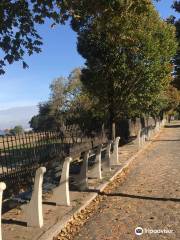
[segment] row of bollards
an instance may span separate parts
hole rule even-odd
[[[82,165],[80,173],[78,177],[78,182],[80,190],[88,190],[88,176],[92,178],[102,179],[102,171],[101,152],[105,150],[105,163],[103,166],[103,171],[105,172],[110,171],[112,166],[119,165],[118,154],[118,148],[120,137],[117,137],[114,142],[110,140],[105,149],[104,150],[102,145],[99,145],[95,153],[95,165],[93,169],[88,173],[88,159],[94,155],[90,155],[90,150],[84,153]],[[37,169],[35,176],[34,186],[31,199],[29,203],[21,206],[23,211],[24,211],[27,223],[27,226],[33,227],[37,227],[41,228],[43,225],[43,219],[42,196],[42,192],[43,176],[46,171],[46,167],[41,167]],[[70,206],[69,178],[69,174],[70,164],[73,160],[72,157],[66,157],[63,166],[59,185],[53,191],[53,196],[52,198],[56,205]],[[0,182],[0,212],[2,208],[2,200],[3,192],[6,188],[6,184],[4,182]],[[0,221],[0,240],[2,240],[1,225],[1,218]],[[111,144],[113,148],[113,150],[111,154]],[[0,214],[1,217],[1,211]]]
[[[166,120],[164,119],[162,120],[160,122],[160,120],[156,122],[155,127],[149,126],[151,127],[146,127],[139,130],[137,138],[138,142],[138,144],[139,148],[143,147],[146,142],[148,141],[159,132],[162,127],[164,127]]]
[[[80,173],[77,177],[78,184],[81,191],[88,190],[88,177],[93,178],[102,179],[102,171],[105,173],[109,172],[113,166],[117,166],[120,165],[118,154],[118,148],[120,137],[118,137],[113,141],[109,141],[105,148],[101,145],[98,146],[96,151],[92,156],[90,150],[85,152],[83,156],[83,160]],[[46,171],[46,167],[40,167],[36,172],[33,191],[31,199],[29,203],[22,206],[26,216],[27,226],[36,227],[42,228],[43,224],[43,219],[42,196],[42,192],[43,176]],[[70,206],[71,202],[70,202],[69,179],[69,174],[70,164],[73,160],[72,157],[66,157],[63,166],[59,185],[53,191],[53,202],[58,205]],[[139,148],[142,148],[146,142],[146,141],[151,140],[152,137],[158,133],[161,128],[166,124],[164,119],[161,121],[157,121],[155,127],[147,127],[139,130],[137,138]],[[1,216],[2,202],[2,198],[3,192],[6,188],[6,184],[4,182],[0,182],[0,218]],[[94,155],[95,157],[95,167],[88,172],[88,159]],[[105,151],[105,160],[102,166],[101,155],[102,151]],[[2,240],[1,225],[1,218],[0,221],[0,240]],[[114,150],[111,153],[111,148]]]

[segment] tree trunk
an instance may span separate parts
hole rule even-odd
[[[115,101],[114,96],[115,98],[114,93],[114,83],[113,79],[109,79],[108,93],[109,107],[109,123],[110,135],[110,139],[113,140],[115,139],[116,134],[115,130],[116,132],[115,121]]]
[[[113,104],[110,104],[109,109],[109,123],[110,135],[110,139],[113,140],[115,139],[116,135],[116,128],[115,121]]]
[[[111,139],[114,140],[115,140],[116,136],[116,127],[115,122],[112,122],[112,126],[111,135]]]

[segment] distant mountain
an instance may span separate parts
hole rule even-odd
[[[36,106],[26,106],[22,107],[17,107],[9,109],[4,110],[0,110],[0,129],[12,128],[17,125],[20,125],[25,129],[29,128],[29,122],[32,117],[32,116],[37,115],[38,111],[38,107]]]

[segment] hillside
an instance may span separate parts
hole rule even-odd
[[[0,110],[0,129],[11,128],[15,126],[16,125],[22,125],[25,129],[29,128],[29,122],[32,116],[36,115],[38,113],[38,109],[37,106],[26,106],[22,107],[17,107],[9,109],[4,110]]]

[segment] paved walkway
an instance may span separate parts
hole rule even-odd
[[[151,147],[137,158],[133,163],[126,179],[122,184],[120,184],[109,193],[103,193],[107,196],[100,204],[97,211],[87,221],[73,240],[124,240],[145,239],[159,240],[163,239],[170,240],[176,240],[180,239],[180,122],[175,122],[163,130],[158,138],[152,143]],[[135,235],[135,227],[143,227],[144,233],[140,236]],[[152,232],[152,230],[169,230],[169,233],[146,233],[146,230]]]

